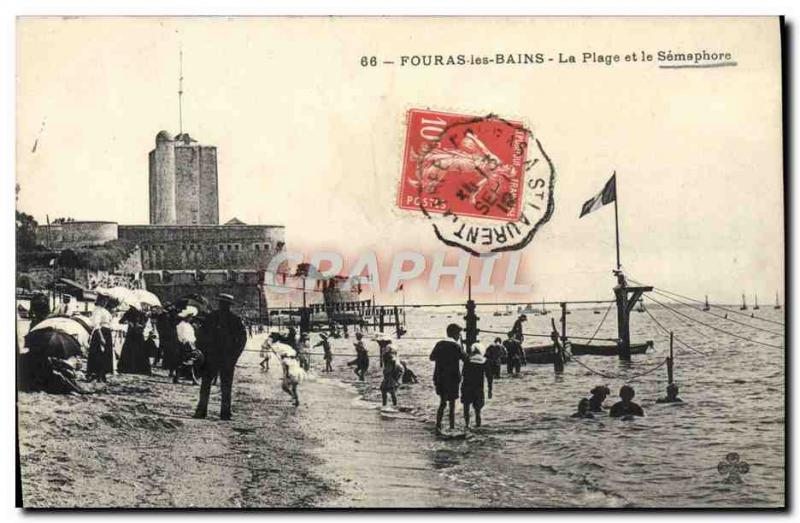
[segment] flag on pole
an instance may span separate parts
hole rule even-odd
[[[616,177],[615,172],[605,185],[602,191],[596,196],[590,199],[583,204],[579,218],[596,210],[607,204],[614,202],[616,199]]]

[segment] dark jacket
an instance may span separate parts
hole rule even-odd
[[[506,339],[503,343],[507,353],[509,361],[521,361],[523,357],[523,351],[520,342],[514,339]]]
[[[430,360],[435,362],[434,374],[433,379],[437,394],[445,399],[457,399],[459,396],[459,387],[461,378],[460,367],[460,363],[464,358],[464,354],[459,344],[453,340],[448,339],[437,342],[430,356]]]
[[[204,357],[203,370],[215,375],[222,369],[232,369],[243,351],[247,340],[246,330],[242,321],[238,316],[229,311],[216,310],[207,315],[197,334],[197,344]]]
[[[463,380],[461,388],[462,403],[468,403],[475,404],[478,408],[482,407],[484,400],[484,384],[487,367],[485,359],[483,363],[470,360],[465,361],[463,369]]]
[[[502,344],[493,344],[486,348],[485,358],[490,366],[499,366],[502,360],[507,357],[506,351]]]

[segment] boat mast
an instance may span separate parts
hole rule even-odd
[[[616,267],[618,271],[621,270],[620,253],[619,227],[618,214],[618,199],[619,195],[618,188],[616,182],[616,172],[614,172],[614,182],[615,194],[614,198],[615,220],[615,228],[616,250]]]

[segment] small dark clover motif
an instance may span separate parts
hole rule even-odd
[[[729,483],[742,483],[743,481],[741,475],[749,473],[749,464],[745,461],[741,461],[738,453],[734,452],[730,452],[726,456],[724,460],[719,462],[717,468],[720,475],[725,476],[724,482]]]

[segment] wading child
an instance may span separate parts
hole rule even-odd
[[[493,392],[493,382],[495,378],[500,378],[501,366],[502,359],[507,358],[508,357],[501,338],[497,337],[494,341],[486,350],[485,357],[487,361],[486,377],[488,388],[488,398],[492,400]]]
[[[397,406],[397,401],[396,392],[403,375],[403,368],[398,360],[396,351],[391,347],[387,352],[384,358],[383,373],[383,380],[380,387],[382,399],[382,406],[387,407],[387,396],[391,396],[393,406]]]
[[[330,343],[328,340],[328,336],[324,333],[320,333],[320,341],[313,347],[322,347],[324,354],[325,367],[324,372],[328,373],[333,371],[331,364],[333,355],[332,354]]]
[[[502,343],[507,353],[507,371],[508,375],[518,376],[520,372],[520,368],[523,358],[523,350],[521,344],[515,337],[514,331],[508,331],[508,338]]]
[[[465,425],[469,429],[470,419],[470,406],[475,410],[475,427],[481,427],[481,410],[484,405],[484,379],[487,369],[486,360],[483,354],[483,348],[480,344],[474,343],[469,357],[465,362],[463,368],[463,379],[461,387],[461,401],[463,405]]]
[[[362,340],[363,335],[359,332],[356,335],[357,340],[354,344],[356,351],[356,358],[346,364],[349,366],[355,366],[355,373],[358,377],[359,381],[365,381],[365,375],[369,366],[369,358],[367,350]]]
[[[297,357],[299,362],[304,371],[309,371],[311,367],[311,363],[309,338],[307,333],[302,333],[299,340],[296,348],[297,352]]]

